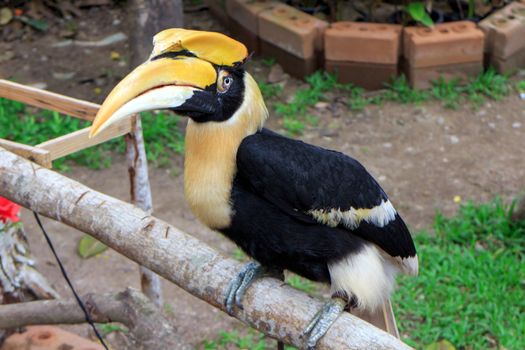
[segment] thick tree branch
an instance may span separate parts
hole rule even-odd
[[[93,190],[77,182],[28,161],[0,148],[0,195],[10,199],[30,209],[78,229],[91,235],[127,257],[143,265],[201,299],[224,311],[223,301],[228,284],[240,270],[241,265],[232,259],[228,259],[195,238],[129,204]],[[247,292],[244,299],[244,310],[234,310],[234,317],[271,336],[302,348],[304,341],[299,334],[321,306],[322,302],[292,288],[275,279],[265,278],[254,283]],[[318,349],[409,349],[409,347],[390,335],[350,314],[343,314],[318,344]]]
[[[180,337],[169,321],[164,318],[160,312],[143,294],[136,290],[130,288],[119,294],[106,294],[102,295],[88,294],[82,298],[94,321],[99,323],[116,322],[124,324],[129,330],[130,335],[136,349],[159,349],[163,348],[176,349],[193,349],[188,345],[180,342]],[[74,299],[64,300],[59,300],[34,301],[0,306],[0,328],[17,328],[29,325],[54,324],[75,324],[85,322],[84,315]]]

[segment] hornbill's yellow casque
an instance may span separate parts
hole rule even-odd
[[[369,311],[377,310],[387,301],[393,288],[395,273],[400,272],[415,275],[418,270],[416,251],[408,229],[383,190],[359,162],[345,155],[281,136],[262,127],[268,113],[256,82],[242,66],[249,53],[244,45],[221,34],[180,29],[170,29],[157,34],[154,39],[154,50],[149,60],[137,68],[119,83],[105,100],[93,124],[91,134],[96,134],[116,120],[140,111],[155,109],[169,109],[189,118],[186,134],[186,151],[184,179],[186,196],[193,213],[207,226],[226,235],[257,261],[246,265],[237,279],[233,281],[227,294],[226,305],[230,313],[234,304],[241,306],[241,297],[251,282],[265,271],[287,269],[312,280],[331,283],[334,296],[306,328],[308,346],[312,348],[346,306]]]

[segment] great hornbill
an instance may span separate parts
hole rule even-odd
[[[90,134],[95,135],[114,121],[144,110],[169,109],[189,118],[186,134],[184,184],[187,201],[194,214],[206,225],[231,239],[256,261],[246,265],[230,286],[225,303],[230,314],[235,304],[240,307],[243,294],[252,281],[266,272],[289,270],[309,279],[331,284],[333,296],[306,328],[307,346],[314,347],[345,307],[372,312],[381,308],[389,299],[397,271],[416,276],[418,269],[416,250],[407,227],[380,186],[359,162],[349,156],[284,137],[262,127],[268,113],[257,83],[243,67],[249,53],[244,45],[220,33],[175,29],[168,29],[154,36],[154,47],[151,57],[122,80],[105,100],[94,121]]]

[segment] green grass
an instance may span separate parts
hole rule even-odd
[[[429,92],[425,90],[420,90],[411,88],[405,76],[401,75],[392,81],[391,83],[387,84],[387,89],[381,96],[382,100],[387,101],[397,102],[403,104],[417,104],[428,101],[430,97]]]
[[[318,71],[305,79],[309,87],[298,89],[295,93],[293,100],[289,103],[276,103],[274,106],[276,113],[283,118],[283,126],[289,135],[298,135],[302,133],[307,125],[316,126],[318,122],[318,118],[309,112],[309,108],[314,106],[318,101],[326,100],[325,93],[337,89],[343,88],[345,86],[338,83],[335,76],[326,72]]]
[[[240,247],[235,247],[234,251],[232,253],[232,257],[236,260],[242,262],[246,262],[249,258]]]
[[[6,99],[0,98],[0,137],[25,144],[35,145],[56,137],[87,127],[90,123],[54,112],[29,107],[22,103]],[[155,166],[162,166],[171,164],[169,160],[174,153],[182,154],[184,150],[184,139],[179,127],[180,118],[169,113],[160,112],[158,113],[142,113],[143,124],[148,126],[143,131],[146,142],[146,149],[148,160]],[[53,166],[60,170],[68,170],[70,162],[96,169],[104,168],[111,165],[112,151],[124,152],[125,144],[121,137],[97,146],[75,153],[67,157],[54,161]]]
[[[499,74],[494,69],[488,69],[463,85],[459,79],[446,80],[442,77],[432,82],[432,87],[428,90],[422,90],[412,89],[404,76],[397,77],[392,83],[387,85],[387,90],[377,98],[387,101],[398,102],[404,104],[411,103],[418,104],[432,100],[438,101],[442,102],[445,108],[457,109],[460,106],[468,102],[475,108],[479,107],[487,98],[494,100],[499,100],[505,96],[510,92],[509,80],[507,76]]]
[[[271,99],[271,98],[279,96],[282,92],[283,91],[283,87],[281,85],[277,84],[272,84],[266,83],[262,81],[258,83],[258,85],[265,100]]]
[[[453,79],[446,81],[442,76],[438,80],[434,81],[431,90],[431,94],[435,99],[443,101],[444,107],[448,108],[455,109],[459,106],[462,95],[460,88],[460,79]]]
[[[447,80],[440,78],[432,82],[432,87],[427,90],[412,89],[404,75],[399,76],[387,85],[385,90],[379,92],[373,96],[367,96],[363,88],[350,84],[343,84],[337,83],[337,76],[320,70],[306,78],[309,87],[298,89],[295,93],[291,102],[287,103],[278,102],[274,104],[275,113],[283,118],[283,127],[289,135],[301,135],[307,126],[316,126],[319,118],[309,111],[319,101],[327,100],[326,93],[332,91],[348,96],[348,107],[354,111],[360,111],[370,105],[377,105],[388,101],[403,104],[420,104],[430,101],[437,101],[442,103],[445,108],[456,109],[460,106],[468,104],[477,109],[486,99],[499,100],[511,91],[508,76],[497,74],[493,69],[489,69],[468,82],[462,85],[459,79]],[[268,84],[261,84],[261,89],[265,97],[275,97],[281,95],[281,90],[273,91],[274,87]],[[517,90],[523,89],[525,83],[521,82],[516,85]]]
[[[105,337],[111,333],[116,332],[129,333],[129,330],[125,327],[118,324],[112,323],[97,323],[96,325],[102,336],[103,337]]]
[[[420,259],[420,274],[417,278],[405,277],[400,279],[399,288],[394,295],[396,314],[404,340],[418,349],[444,338],[460,349],[525,349],[525,222],[514,222],[510,220],[511,206],[505,206],[499,199],[487,204],[475,205],[471,203],[462,206],[458,214],[450,219],[438,214],[433,227],[434,234],[423,232],[415,237]]]
[[[268,57],[266,58],[262,58],[261,60],[262,64],[268,67],[271,67],[276,64],[276,59],[272,57]]]
[[[525,80],[520,80],[520,81],[516,83],[516,89],[521,93],[525,93]]]
[[[313,296],[318,296],[319,292],[318,285],[311,281],[298,275],[292,273],[288,273],[286,279],[286,283],[292,287]]]

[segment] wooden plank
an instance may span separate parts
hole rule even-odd
[[[52,168],[52,162],[49,150],[42,149],[35,147],[26,145],[0,138],[0,146],[22,157],[32,161],[38,164],[47,168]]]
[[[0,97],[18,101],[34,106],[50,110],[56,111],[82,119],[92,121],[101,105],[51,92],[0,79]]]
[[[54,160],[107,141],[113,138],[124,135],[133,130],[133,126],[136,121],[135,116],[130,116],[130,117],[116,122],[101,132],[95,137],[90,139],[88,136],[89,135],[90,127],[82,129],[72,133],[47,141],[36,146],[40,149],[47,150],[50,154],[51,160]]]

